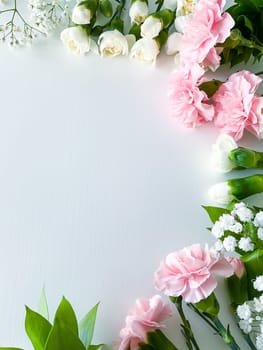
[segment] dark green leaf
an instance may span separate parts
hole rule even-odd
[[[219,304],[216,297],[214,293],[212,293],[206,298],[195,304],[194,304],[198,311],[206,315],[211,319],[212,319],[216,318],[219,312]]]
[[[209,98],[213,96],[214,94],[219,88],[222,84],[223,83],[219,80],[213,79],[213,80],[205,82],[200,85],[199,84],[199,89],[205,92]]]
[[[25,330],[35,350],[44,350],[46,342],[52,326],[51,325],[44,317],[32,310],[26,306],[26,307]]]
[[[60,303],[56,312],[54,320],[54,325],[57,321],[60,325],[64,325],[68,327],[73,333],[78,334],[78,325],[75,313],[71,305],[68,300],[64,297],[63,297]]]
[[[89,349],[89,347],[92,341],[96,320],[99,303],[97,303],[87,314],[80,322],[79,325],[79,336],[82,342],[87,349]]]
[[[161,330],[155,330],[157,331],[149,332],[148,331],[147,336],[148,344],[152,346],[152,348],[156,350],[160,349],[165,350],[177,350],[177,349],[174,345],[165,335]]]
[[[24,350],[20,348],[10,347],[0,347],[0,350]]]
[[[45,350],[86,350],[84,346],[78,337],[79,336],[70,329],[70,328],[65,325],[65,323],[61,323],[57,320],[52,328],[47,341],[45,348]]]

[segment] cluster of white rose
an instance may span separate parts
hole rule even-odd
[[[103,11],[103,6],[114,7],[106,3],[107,0],[85,0],[76,4],[73,10],[71,18],[74,25],[69,27],[62,31],[61,38],[66,47],[72,52],[76,54],[85,54],[91,51],[99,54],[103,57],[130,56],[144,62],[155,62],[159,54],[162,47],[166,44],[166,54],[175,54],[179,49],[185,19],[191,14],[198,0],[164,0],[157,1],[158,7],[154,13],[149,14],[148,0],[133,0],[129,8],[122,2],[121,12],[118,5],[114,13],[108,11],[109,16],[105,15]],[[122,11],[128,11],[130,20],[129,29],[125,35],[123,27],[127,27],[127,24],[123,26]],[[111,18],[108,22],[103,23],[101,14]],[[174,31],[172,34],[168,35],[173,25]],[[116,25],[116,20],[119,20],[118,25]]]
[[[236,311],[239,318],[240,319],[239,324],[240,329],[246,334],[248,334],[254,341],[256,345],[257,350],[263,350],[263,295],[256,297],[252,300],[247,301],[241,305],[238,306]],[[256,291],[263,292],[263,276],[258,276],[253,284]]]
[[[214,224],[211,230],[211,232],[217,240],[214,247],[217,252],[225,252],[232,253],[236,252],[240,254],[252,251],[256,248],[258,240],[263,241],[263,211],[259,211],[255,214],[245,203],[241,202],[235,204],[233,210],[228,213],[224,213]]]

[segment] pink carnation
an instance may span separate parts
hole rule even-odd
[[[198,82],[200,78],[204,73],[204,70],[199,65],[195,64],[190,68],[181,67],[172,73],[168,85],[168,95],[170,104],[171,114],[183,123],[187,127],[194,127],[199,126],[213,119],[214,115],[214,107],[208,103],[208,98],[205,92],[200,90],[198,86]]]
[[[231,135],[235,140],[239,140],[243,135],[244,129],[248,130],[260,138],[262,137],[263,115],[263,98],[255,94],[256,91],[262,79],[250,72],[244,70],[239,72],[232,74],[226,82],[222,84],[216,93],[214,94],[213,99],[215,107],[215,125],[220,128],[222,132]]]
[[[244,264],[240,258],[234,257],[226,257],[226,259],[231,265],[234,271],[234,274],[239,278],[241,278],[245,272],[245,268]]]
[[[181,60],[187,62],[191,65],[193,63],[201,63],[215,70],[219,66],[220,58],[215,48],[217,43],[223,43],[230,34],[231,29],[234,25],[234,21],[231,16],[227,13],[222,14],[222,10],[225,4],[225,0],[200,0],[196,6],[192,16],[187,20],[184,29],[184,35],[182,39],[181,52]]]
[[[223,256],[213,256],[206,244],[204,250],[198,243],[189,247],[187,247],[177,252],[172,253],[168,255],[155,274],[155,285],[157,289],[170,296],[182,296],[186,302],[192,303],[196,303],[208,297],[213,292],[217,285],[217,281],[214,275],[219,275],[227,278],[233,274],[233,269]]]
[[[172,313],[170,305],[163,303],[161,296],[155,295],[150,299],[146,299],[142,298],[136,300],[135,306],[130,310],[126,318],[125,323],[125,327],[120,331],[120,335],[119,339],[115,343],[115,348],[121,350],[137,350],[140,343],[147,343],[147,333],[164,327],[165,326],[161,323],[165,320],[171,317]]]

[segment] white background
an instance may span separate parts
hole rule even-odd
[[[162,60],[153,68],[131,62],[127,59],[105,60],[95,56],[77,57],[69,55],[58,41],[51,41],[31,49],[11,51],[1,46],[0,64],[1,82],[0,109],[0,279],[1,283],[0,294],[0,346],[16,346],[30,348],[23,329],[24,315],[24,304],[36,309],[41,289],[45,285],[52,316],[63,294],[71,301],[80,319],[97,301],[101,301],[96,329],[96,341],[110,343],[117,337],[127,312],[137,297],[149,297],[156,293],[153,286],[153,274],[160,262],[168,253],[194,243],[213,242],[206,228],[210,223],[201,205],[208,204],[206,193],[210,185],[228,177],[212,173],[209,160],[211,146],[218,133],[211,125],[197,130],[187,130],[178,125],[169,115],[167,107],[167,80],[173,65]],[[222,350],[227,348],[197,318],[191,316],[202,350]],[[176,316],[169,325],[168,333],[181,349],[185,349],[179,328],[179,321]],[[227,310],[227,297],[222,285],[220,295],[222,301],[225,322],[234,322]],[[254,137],[246,135],[241,145],[261,147]]]

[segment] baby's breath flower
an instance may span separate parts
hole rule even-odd
[[[263,291],[263,275],[261,275],[257,277],[253,284],[254,289],[256,289],[258,291]]]
[[[223,241],[223,245],[224,249],[228,252],[234,252],[237,245],[237,243],[236,239],[232,236],[227,236]]]
[[[253,251],[254,247],[254,245],[249,237],[242,237],[239,242],[238,245],[239,248],[246,252],[251,251]]]
[[[236,210],[236,214],[242,223],[243,222],[248,222],[252,220],[253,218],[253,212],[248,208],[244,206],[242,207],[241,207]]]
[[[223,236],[224,234],[224,230],[222,226],[220,221],[217,221],[213,226],[211,232],[216,238],[219,238]]]
[[[257,234],[259,239],[262,240],[263,240],[263,229],[261,226],[259,229],[258,227]]]
[[[263,211],[259,211],[256,215],[254,221],[254,225],[257,227],[263,227]]]
[[[238,306],[237,309],[237,314],[240,319],[245,320],[246,320],[246,321],[250,319],[251,315],[251,310],[249,305],[246,301],[244,304]]]

